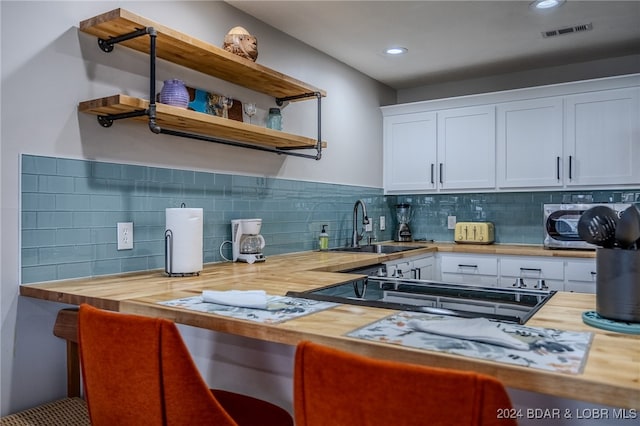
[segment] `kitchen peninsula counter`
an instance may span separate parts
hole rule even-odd
[[[618,407],[640,409],[640,336],[622,334],[593,328],[583,323],[581,317],[584,311],[595,309],[595,294],[557,293],[527,322],[528,326],[555,328],[574,331],[589,331],[595,334],[582,374],[564,374],[453,355],[345,337],[348,332],[381,319],[395,312],[387,309],[348,305],[342,305],[276,324],[260,323],[162,305],[157,302],[198,295],[205,289],[224,290],[264,289],[270,295],[285,295],[288,290],[301,291],[351,280],[357,276],[336,272],[377,263],[381,261],[450,249],[458,251],[458,246],[451,244],[427,244],[418,250],[390,255],[335,252],[303,252],[268,257],[267,262],[250,265],[241,263],[208,264],[199,276],[169,278],[160,270],[26,285],[21,286],[21,295],[75,305],[85,302],[105,309],[167,318],[179,323],[267,341],[295,345],[301,340],[306,339],[374,357],[463,370],[471,370],[495,376],[509,387]]]

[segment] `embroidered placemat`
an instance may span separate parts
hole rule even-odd
[[[407,325],[410,320],[429,321],[441,321],[451,317],[413,312],[401,312],[387,317],[347,333],[346,336],[361,339],[465,356],[469,357],[568,374],[581,374],[586,360],[593,336],[592,332],[576,332],[545,328],[530,327],[511,323],[498,323],[499,328],[506,333],[529,345],[529,350],[512,349],[485,343],[443,336],[414,330]]]
[[[260,309],[240,307],[204,302],[202,296],[195,296],[159,302],[159,304],[229,317],[253,321],[263,323],[278,323],[314,313],[323,310],[339,305],[335,303],[318,301],[306,299],[283,296],[267,296],[267,309]]]

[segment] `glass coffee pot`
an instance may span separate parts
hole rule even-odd
[[[265,245],[265,241],[262,235],[258,234],[245,234],[240,237],[240,253],[245,254],[256,254],[261,253]]]

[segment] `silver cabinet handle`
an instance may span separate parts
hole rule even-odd
[[[430,171],[431,173],[431,184],[433,184],[435,183],[434,176],[435,164],[433,163],[431,163]]]
[[[440,184],[443,184],[443,163],[439,163],[439,180]]]
[[[560,167],[561,157],[559,156],[557,156],[556,163],[557,179],[559,182],[560,178]]]

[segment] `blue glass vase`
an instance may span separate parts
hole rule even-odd
[[[189,94],[183,81],[176,79],[165,80],[160,93],[160,97],[159,99],[161,103],[178,107],[187,108],[190,98]]]

